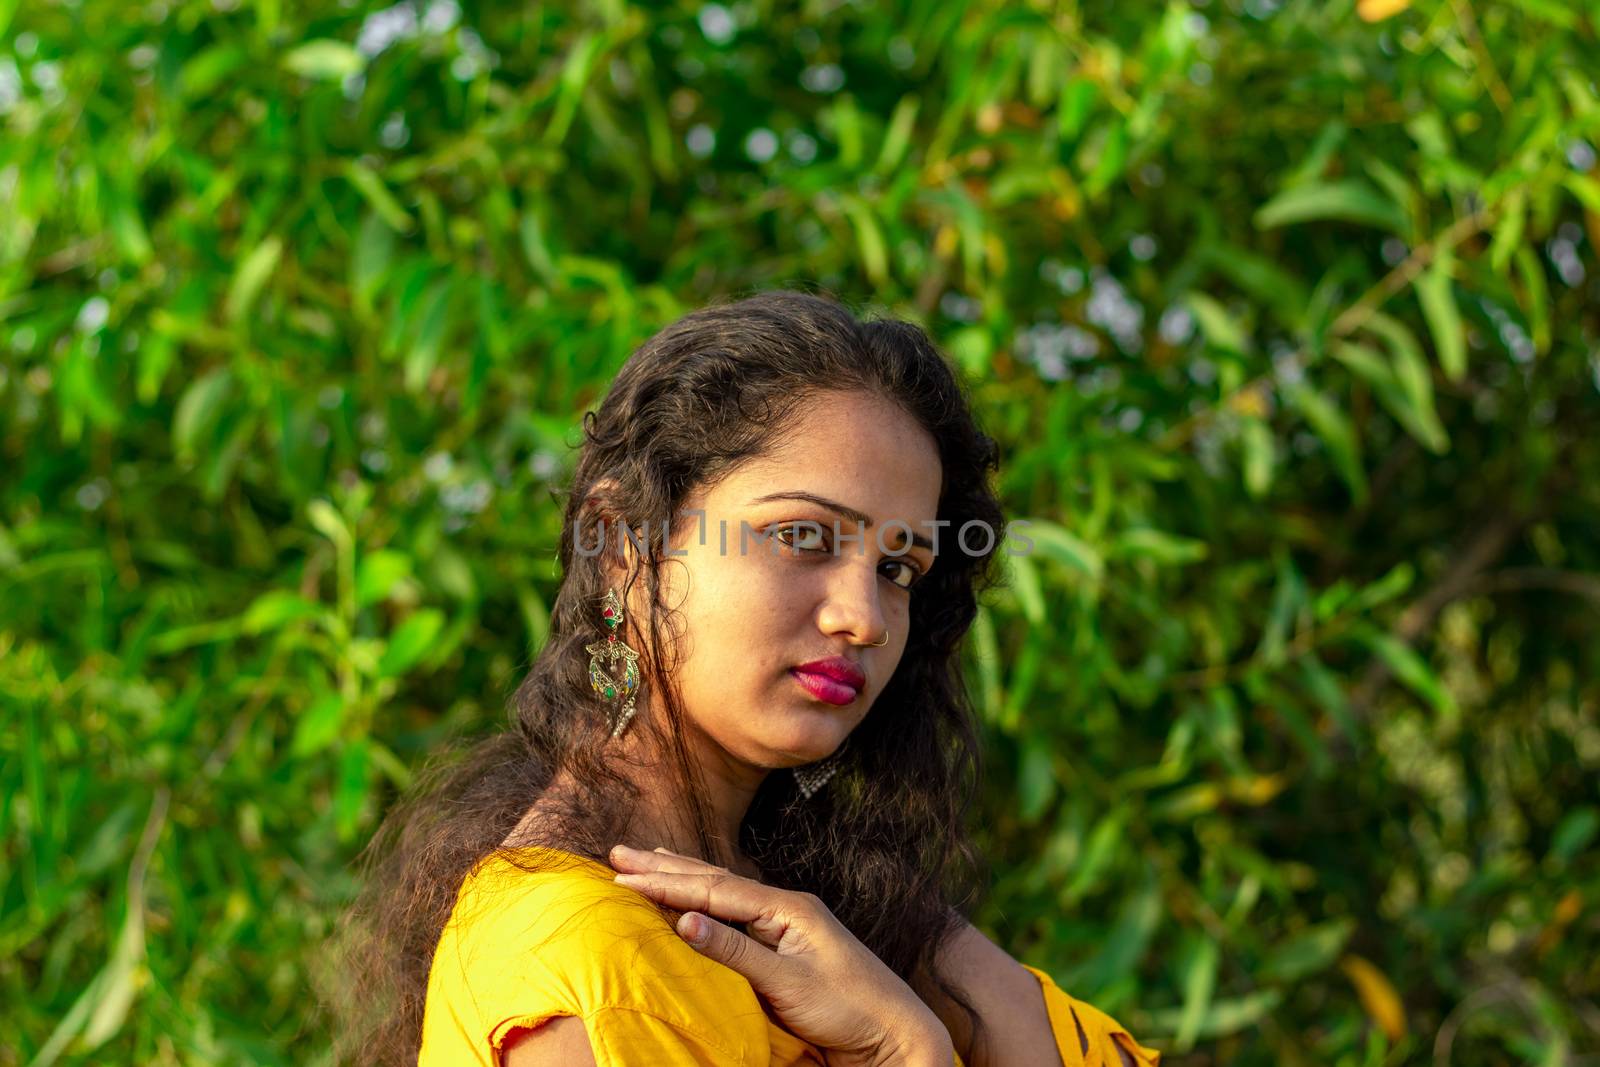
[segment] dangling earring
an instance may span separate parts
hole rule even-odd
[[[634,702],[639,684],[638,653],[617,637],[624,613],[621,601],[614,589],[609,589],[602,601],[602,621],[608,629],[606,642],[586,645],[585,650],[590,653],[589,678],[592,688],[602,699],[614,704],[621,700],[621,706],[616,710],[611,737],[616,738],[622,734],[635,712]],[[619,681],[613,673],[618,660],[623,660],[622,676]]]
[[[838,772],[843,765],[845,748],[848,743],[848,738],[833,754],[812,764],[796,767],[791,770],[802,797],[808,800]]]

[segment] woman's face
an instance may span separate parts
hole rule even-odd
[[[748,462],[687,502],[688,513],[670,530],[675,554],[662,570],[667,605],[681,614],[677,677],[691,732],[703,735],[726,760],[763,769],[810,763],[831,754],[863,719],[893,674],[906,643],[912,585],[932,566],[942,473],[934,440],[909,415],[889,401],[858,391],[815,395],[765,457]]]

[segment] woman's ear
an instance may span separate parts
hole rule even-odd
[[[637,573],[640,560],[638,548],[630,534],[624,517],[616,502],[618,484],[613,478],[605,477],[596,481],[587,492],[582,510],[587,520],[595,523],[600,544],[599,559],[608,584],[620,591],[626,583],[629,575]]]

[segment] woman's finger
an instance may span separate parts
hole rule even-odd
[[[696,858],[681,855],[662,848],[647,852],[618,844],[609,854],[613,868],[630,872],[639,872],[660,870],[675,873],[730,874],[730,870]]]
[[[678,919],[677,930],[697,951],[743,975],[757,992],[769,997],[778,992],[776,985],[781,981],[780,960],[776,953],[745,935],[702,914],[688,912]]]
[[[730,869],[693,856],[677,853],[658,845],[652,852],[662,858],[666,869],[682,867],[689,871],[732,873]]]
[[[655,900],[679,911],[697,911],[733,922],[748,923],[769,917],[781,908],[786,892],[734,875],[723,873],[679,873],[658,870],[635,874],[618,874],[613,881],[636,889]]]

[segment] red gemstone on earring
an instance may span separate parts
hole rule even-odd
[[[613,615],[613,611],[610,607],[603,610],[603,617],[609,618]]]
[[[608,642],[616,642],[616,634],[611,632],[608,636]]]

